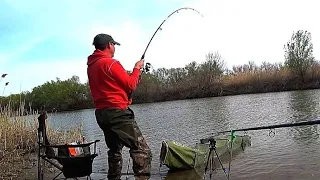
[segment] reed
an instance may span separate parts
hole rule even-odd
[[[21,165],[25,160],[24,156],[29,155],[34,156],[37,151],[38,147],[37,143],[38,117],[39,115],[37,111],[28,111],[33,113],[27,114],[22,116],[24,109],[24,105],[22,102],[20,109],[14,110],[12,109],[9,104],[3,107],[0,107],[0,168],[0,179],[13,178],[19,175],[19,173],[23,172],[23,169],[19,169]],[[82,125],[63,131],[56,130],[47,125],[47,132],[48,138],[51,144],[63,144],[77,140],[79,140],[82,136]]]

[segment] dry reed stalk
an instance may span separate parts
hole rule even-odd
[[[258,83],[271,82],[269,83],[275,82],[278,80],[283,80],[287,79],[291,76],[292,76],[288,70],[282,69],[284,70],[271,70],[265,71],[267,70],[261,70],[253,72],[243,72],[232,75],[230,75],[226,76],[223,80],[223,84],[226,86],[231,86],[246,85]]]
[[[23,161],[23,155],[31,155],[35,152],[37,152],[38,145],[37,142],[38,114],[29,114],[26,116],[21,116],[22,112],[24,112],[24,108],[21,108],[16,111],[10,110],[10,104],[0,108],[0,168],[0,175],[0,179],[6,179],[15,178],[20,172],[21,174],[21,169],[17,169],[17,165]],[[49,140],[51,144],[64,144],[69,142],[73,142],[80,139],[82,132],[82,126],[72,128],[66,132],[55,130],[49,126],[47,126],[47,135]]]

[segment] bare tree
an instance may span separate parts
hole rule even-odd
[[[311,41],[311,33],[306,31],[305,31],[300,30],[295,33],[293,33],[291,38],[288,42],[284,47],[285,51],[285,65],[291,70],[299,75],[302,80],[303,80],[307,72],[310,68],[314,60],[313,53],[313,45]]]

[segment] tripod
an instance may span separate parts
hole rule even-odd
[[[215,170],[213,169],[214,159],[214,155],[211,153],[214,152],[219,162],[222,169],[223,169],[225,176],[226,174],[226,176],[228,180],[228,176],[224,167],[223,166],[221,159],[220,159],[218,154],[216,150],[216,141],[213,137],[209,137],[211,138],[205,140],[209,142],[209,152],[206,165],[205,170],[205,175],[208,169],[210,164],[210,180],[212,177],[212,170]],[[204,142],[203,140],[202,142]]]

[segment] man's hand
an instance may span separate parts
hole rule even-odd
[[[136,63],[134,67],[134,68],[141,69],[144,67],[144,60],[143,59],[137,62]]]

